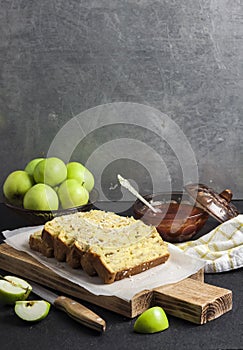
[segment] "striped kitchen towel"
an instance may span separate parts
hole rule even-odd
[[[206,261],[205,270],[206,273],[214,273],[227,271],[243,267],[243,215],[238,215],[238,216],[221,224],[207,234],[196,240],[176,244],[181,250],[188,254],[202,259]]]

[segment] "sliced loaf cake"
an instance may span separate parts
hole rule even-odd
[[[93,210],[89,212],[82,212],[55,218],[51,221],[46,223],[42,232],[31,235],[29,242],[31,248],[40,252],[46,256],[53,256],[60,261],[66,261],[71,267],[76,268],[82,267],[88,274],[92,276],[98,274],[104,283],[111,283],[117,280],[139,273],[152,267],[163,263],[169,258],[169,254],[166,243],[161,238],[155,227],[145,225],[142,221],[133,218],[120,216],[114,213],[97,210]]]

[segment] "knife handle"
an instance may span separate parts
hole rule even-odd
[[[63,311],[69,316],[78,322],[88,327],[101,332],[105,331],[106,325],[105,321],[100,317],[96,314],[81,304],[71,299],[64,296],[58,296],[54,302],[54,306],[59,309]]]

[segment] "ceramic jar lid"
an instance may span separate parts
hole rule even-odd
[[[220,194],[216,193],[213,189],[203,184],[190,184],[185,186],[185,190],[190,197],[205,211],[207,212],[218,221],[222,223],[232,218],[237,216],[239,213],[236,207],[230,202],[232,198],[232,194],[231,190],[227,189]]]

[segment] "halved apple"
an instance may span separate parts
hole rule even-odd
[[[0,303],[5,304],[14,304],[16,301],[21,300],[26,300],[32,290],[32,288],[30,284],[24,280],[20,278],[13,276],[6,276],[2,279],[0,279]]]
[[[17,301],[14,309],[17,316],[26,321],[32,322],[39,321],[43,319],[48,315],[50,308],[50,303],[46,301],[42,300],[30,300],[28,301]]]

